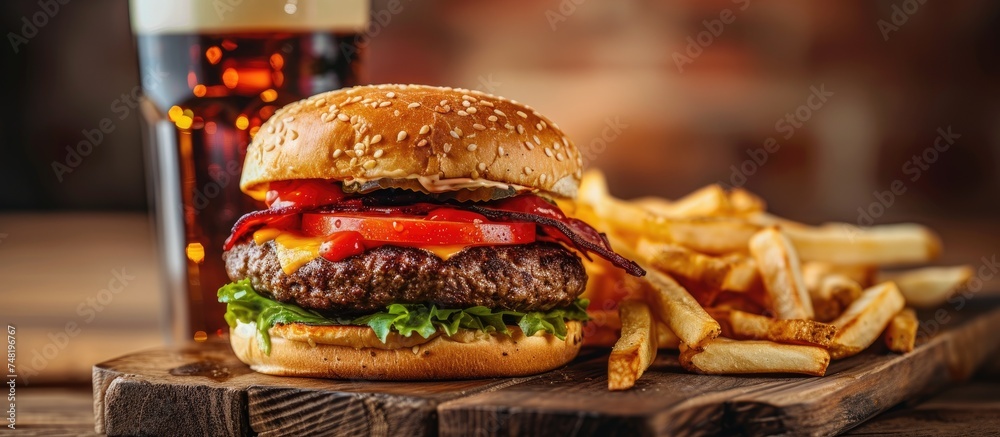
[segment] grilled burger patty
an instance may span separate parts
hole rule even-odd
[[[312,260],[290,275],[283,273],[276,256],[273,241],[258,246],[247,239],[223,254],[228,273],[233,281],[249,278],[255,289],[280,301],[331,314],[355,314],[378,311],[393,303],[420,303],[435,304],[440,308],[463,308],[480,305],[495,309],[526,311],[542,311],[570,305],[586,288],[587,275],[578,256],[556,243],[538,242],[525,245],[468,247],[445,261],[428,251],[417,248],[384,245],[337,262],[319,258]]]

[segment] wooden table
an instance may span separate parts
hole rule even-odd
[[[146,216],[134,214],[0,214],[0,322],[18,325],[19,359],[29,365],[34,352],[58,336],[69,320],[79,322],[81,329],[55,357],[41,362],[29,385],[18,385],[18,435],[95,435],[92,389],[88,378],[93,364],[134,351],[162,345],[160,302],[155,255]],[[928,398],[897,407],[852,430],[848,434],[957,435],[991,435],[1000,431],[1000,364],[994,359],[972,381]],[[77,307],[104,287],[116,269],[123,269],[137,278],[89,322],[77,312]],[[974,264],[981,256],[994,253],[991,241],[956,241],[946,233],[942,236],[950,246],[965,249],[946,253],[948,262],[966,261]],[[960,235],[981,235],[966,228],[949,226],[942,229],[964,229]],[[0,428],[0,434],[7,433],[7,428]]]

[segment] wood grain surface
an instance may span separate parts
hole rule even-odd
[[[907,355],[892,354],[881,346],[849,359],[832,363],[826,377],[774,376],[710,376],[690,374],[679,367],[675,354],[663,353],[632,391],[607,392],[607,356],[605,350],[587,349],[577,361],[560,370],[525,378],[460,381],[409,382],[340,381],[274,377],[255,373],[236,360],[225,343],[209,343],[171,350],[161,349],[130,355],[95,366],[93,379],[97,430],[112,435],[161,434],[209,435],[482,435],[575,435],[836,434],[852,428],[902,402],[922,398],[955,382],[968,378],[1000,345],[1000,305],[983,301],[952,314],[940,332]],[[884,423],[884,430],[904,429],[910,419],[900,418],[904,423]],[[954,410],[952,416],[972,413]]]

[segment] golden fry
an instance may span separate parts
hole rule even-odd
[[[940,251],[940,242],[937,236],[925,227],[914,224],[885,225],[868,228],[860,228],[845,224],[833,224],[820,227],[801,228],[792,226],[782,228],[796,249],[801,259],[805,261],[821,261],[846,265],[885,265],[928,262],[936,257]]]
[[[802,278],[797,254],[787,238],[775,228],[769,228],[756,233],[750,241],[750,251],[758,266],[766,290],[771,299],[773,310],[778,319],[812,319],[814,314],[810,297]]]
[[[680,362],[682,366],[691,371],[706,374],[749,374],[772,373],[796,373],[823,377],[830,362],[830,356],[825,348],[812,346],[781,344],[762,340],[749,340],[739,341],[723,338],[718,338],[705,343],[701,351],[681,345]]]
[[[911,352],[914,349],[919,322],[917,318],[916,313],[912,308],[905,308],[893,317],[885,331],[885,341],[888,348],[894,352],[905,353]]]
[[[635,281],[645,281],[650,287],[650,298],[660,317],[675,334],[686,344],[693,347],[697,347],[707,340],[717,337],[721,331],[719,324],[708,314],[688,292],[670,277],[652,269],[647,269],[647,275],[642,279],[628,278]]]
[[[695,252],[678,245],[667,243],[656,243],[641,238],[635,250],[643,260],[651,266],[674,276],[686,279],[712,289],[720,289],[728,274],[731,265],[724,260]]]
[[[718,321],[722,327],[722,335],[729,338],[752,340],[767,340],[780,343],[803,344],[825,347],[830,345],[836,333],[836,326],[811,320],[794,319],[790,320],[781,320],[736,310],[708,309],[709,314]]]
[[[876,340],[896,314],[903,309],[905,303],[903,296],[894,282],[885,282],[864,290],[859,298],[852,303],[832,324],[836,326],[838,331],[830,348],[831,357],[838,359],[855,355],[868,347]]]
[[[974,270],[969,266],[955,266],[953,267],[928,267],[896,273],[880,275],[879,280],[890,280],[896,283],[906,300],[907,304],[920,308],[933,308],[943,303],[971,279]]]
[[[609,357],[608,372],[608,390],[625,390],[634,386],[635,382],[651,364],[655,358],[657,349],[655,325],[649,308],[643,301],[626,300],[621,302],[619,309],[622,326],[622,333],[620,339],[615,344]]]

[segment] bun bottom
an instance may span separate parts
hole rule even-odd
[[[231,345],[238,358],[259,373],[274,375],[345,379],[380,380],[421,380],[464,379],[523,376],[545,372],[565,365],[576,357],[582,344],[582,322],[568,320],[566,341],[562,341],[549,333],[526,337],[517,326],[507,326],[512,335],[465,335],[459,341],[440,335],[418,345],[393,347],[391,337],[390,344],[378,348],[322,343],[326,339],[340,336],[338,331],[359,329],[358,327],[318,326],[292,324],[298,334],[294,341],[283,337],[272,328],[270,355],[266,355],[258,346],[254,325],[240,323],[230,331]],[[307,334],[303,342],[303,331]]]

